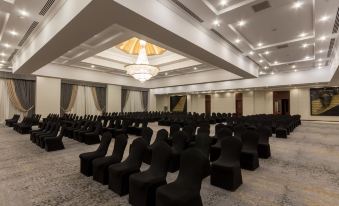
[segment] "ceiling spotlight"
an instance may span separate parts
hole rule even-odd
[[[295,3],[294,1],[292,8],[297,9],[301,7],[304,3],[303,1],[296,1]]]
[[[326,40],[326,36],[322,36],[318,39],[321,41],[322,41]]]
[[[305,59],[310,59],[310,57],[309,56],[305,56]]]
[[[18,34],[15,30],[12,30],[8,32],[13,36],[17,36]]]
[[[259,59],[259,63],[262,63],[263,62],[262,58],[260,61]]]
[[[221,0],[219,3],[220,6],[226,6],[227,2],[226,0]]]
[[[305,43],[301,46],[304,48],[306,48],[310,45],[309,44]]]
[[[326,22],[330,17],[326,15],[322,16],[319,20],[321,22]]]
[[[249,55],[253,55],[254,53],[255,52],[251,51],[250,50]]]
[[[240,21],[239,21],[237,25],[241,27],[245,25],[246,23],[246,21],[242,20]]]
[[[10,48],[12,46],[10,45],[6,43],[5,43],[2,45],[6,48]]]
[[[28,17],[29,15],[29,13],[25,10],[18,10],[18,12],[20,16],[20,18]]]
[[[3,51],[1,54],[0,52],[0,56],[5,57],[6,55]]]
[[[213,25],[219,27],[220,25],[220,21],[217,19],[213,21]]]
[[[236,39],[235,42],[236,43],[240,43],[242,41],[240,39]]]
[[[318,53],[320,53],[320,54],[325,52],[323,51],[325,50],[319,50]]]
[[[294,69],[294,72],[297,72],[297,69]]]
[[[93,65],[91,65],[91,68],[95,68],[95,66]]]
[[[261,47],[263,44],[264,43],[260,42],[256,45],[259,47]]]
[[[194,67],[194,70],[197,70],[197,67]]]
[[[296,65],[292,65],[292,67],[290,68],[295,69],[296,67]]]
[[[274,64],[278,64],[278,61],[274,61]]]
[[[306,35],[308,34],[303,32],[299,34],[299,37],[303,37],[308,36]]]
[[[5,63],[7,62],[5,60],[1,60],[0,63],[6,64]]]
[[[317,60],[319,61],[317,62],[320,62],[324,60],[321,58]]]
[[[271,75],[274,75],[274,72],[272,70]]]
[[[165,76],[169,75],[167,74],[169,73],[165,72]]]
[[[268,69],[268,66],[265,66],[264,68],[265,70]]]
[[[265,51],[264,55],[265,54],[266,55],[270,54],[270,51]]]

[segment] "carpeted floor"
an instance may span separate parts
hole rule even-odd
[[[305,205],[324,206],[334,206],[339,205],[339,125],[309,122],[303,122],[303,125],[298,128],[286,139],[270,138],[272,158],[265,160],[260,160],[260,168],[253,172],[242,170],[244,184],[235,192],[230,192],[211,186],[207,177],[203,182],[201,192],[204,205],[217,206],[237,205],[242,206],[290,205],[301,206]],[[31,143],[28,135],[20,135],[8,128],[0,128],[0,206],[27,206],[32,205],[36,206],[63,205],[75,206],[128,205],[128,196],[120,197],[104,186],[79,173],[79,153],[93,151],[98,145],[88,146],[66,138],[64,140],[66,150],[48,153]],[[168,173],[168,182],[175,180],[177,173],[172,174]],[[155,124],[150,124],[155,131],[160,128]],[[130,143],[135,137],[130,137],[129,142]],[[112,153],[112,144],[108,153]],[[143,165],[143,170],[147,169],[147,165]]]

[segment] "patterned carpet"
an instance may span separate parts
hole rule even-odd
[[[305,205],[330,206],[339,205],[339,125],[309,122],[305,122],[287,139],[281,139],[271,138],[272,159],[260,160],[260,168],[253,172],[242,170],[244,184],[235,192],[230,192],[211,186],[207,177],[203,182],[201,193],[204,205],[216,206],[235,205],[243,206],[290,205],[301,206]],[[66,150],[48,153],[31,143],[28,135],[20,135],[8,128],[0,128],[0,206],[27,206],[32,205],[36,206],[69,205],[75,206],[128,205],[128,196],[120,197],[104,186],[79,173],[79,161],[78,154],[96,149],[97,145],[88,146],[69,139],[64,139]],[[177,173],[172,174],[168,173],[168,183],[176,179]],[[160,128],[154,124],[150,125],[155,131]],[[148,165],[142,165],[143,169],[147,169]],[[135,138],[130,136],[129,143]],[[111,145],[109,153],[111,153],[113,147]]]

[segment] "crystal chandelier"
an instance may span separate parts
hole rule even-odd
[[[157,67],[150,65],[148,59],[145,47],[146,46],[146,42],[144,40],[140,40],[140,48],[137,60],[135,64],[133,64],[125,66],[127,73],[128,74],[132,76],[136,79],[143,83],[144,82],[157,75],[159,71],[159,69]]]

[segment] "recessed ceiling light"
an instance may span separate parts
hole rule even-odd
[[[310,45],[309,44],[305,43],[301,46],[304,48],[306,48]]]
[[[274,61],[274,64],[278,64],[278,61]]]
[[[259,63],[262,63],[263,62],[262,58],[260,61],[259,59]]]
[[[95,65],[91,65],[91,68],[95,68]]]
[[[219,27],[220,25],[220,20],[217,19],[213,21],[213,25]]]
[[[237,25],[241,27],[245,25],[246,23],[246,21],[242,20],[240,21],[239,21]]]
[[[265,54],[266,55],[270,54],[270,51],[265,51],[264,55]]]
[[[10,48],[12,46],[10,45],[6,43],[5,43],[2,45],[6,48]]]
[[[305,59],[310,59],[310,57],[309,56],[305,56]]]
[[[294,72],[297,72],[297,69],[294,69]]]
[[[194,70],[197,70],[197,67],[194,67]]]
[[[322,41],[326,40],[326,36],[322,36],[318,39],[321,41]]]
[[[291,69],[292,68],[295,69],[296,67],[296,65],[292,65]]]
[[[0,63],[6,64],[5,63],[7,62],[5,60],[1,60]]]
[[[255,52],[251,51],[250,50],[249,55],[253,55],[254,53]]]
[[[304,3],[303,1],[298,1],[294,2],[292,7],[295,9],[297,9],[301,7]]]
[[[307,36],[307,33],[303,32],[299,34],[299,37],[303,37]]]
[[[330,17],[326,15],[322,16],[319,20],[321,22],[326,22]]]
[[[242,41],[240,39],[236,39],[235,42],[236,43],[240,43]]]
[[[1,54],[0,52],[0,56],[4,57],[5,56],[7,55],[3,52]]]
[[[260,42],[256,45],[259,47],[261,47],[263,44],[264,43]]]
[[[264,69],[268,69],[268,66],[265,66]]]
[[[23,10],[18,10],[18,12],[21,18],[26,17],[30,16],[29,15],[29,13],[25,10],[21,9]]]
[[[169,73],[165,72],[165,76],[169,75],[167,74]]]
[[[219,3],[219,5],[223,6],[227,5],[227,1],[225,0],[221,0]]]
[[[15,30],[12,30],[8,32],[13,36],[17,36],[18,34]]]
[[[320,62],[324,60],[321,58],[317,60],[319,61],[317,62]]]
[[[274,72],[272,70],[271,75],[274,75]]]

